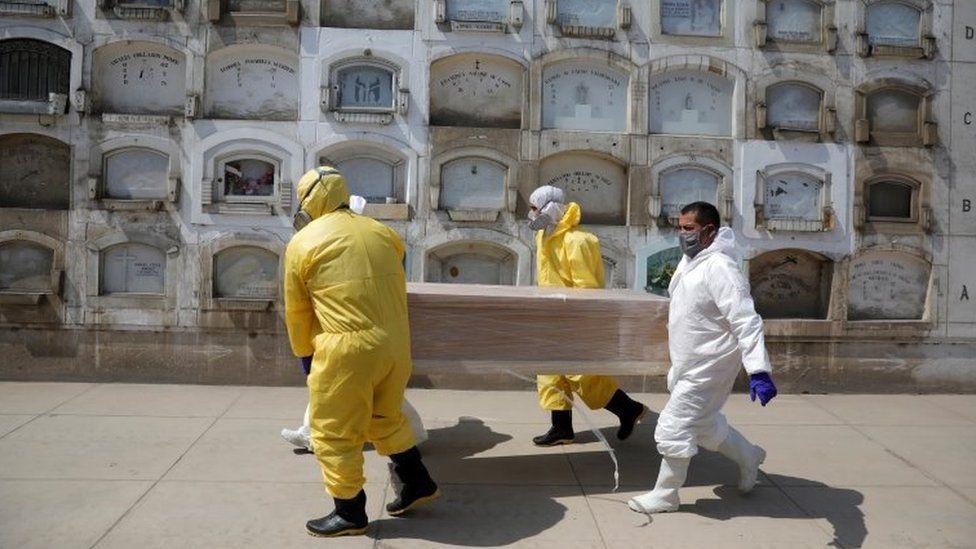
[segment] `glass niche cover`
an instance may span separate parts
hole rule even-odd
[[[871,5],[867,8],[866,17],[866,30],[870,44],[903,47],[918,47],[920,34],[919,30],[921,13],[913,7],[897,2],[886,2]]]
[[[867,101],[867,111],[871,132],[888,132],[911,133],[918,131],[918,112],[920,104],[920,98],[913,94],[897,89],[888,89],[879,91],[868,96]]]
[[[338,74],[338,89],[336,97],[337,104],[340,109],[389,110],[393,108],[393,75],[391,71],[380,67],[365,65],[357,65],[341,69]]]
[[[336,168],[345,176],[350,194],[361,196],[371,203],[387,203],[387,198],[396,197],[395,188],[395,168],[392,164],[378,159],[367,157],[356,157],[337,162]]]
[[[123,151],[109,155],[105,161],[105,195],[109,198],[126,200],[153,199],[165,198],[168,194],[169,156],[152,151],[136,149]]]
[[[722,35],[722,24],[723,0],[660,0],[660,13],[661,31],[665,34],[676,35],[717,37]]]
[[[481,158],[468,157],[455,160],[447,163],[442,167],[441,180],[440,208],[447,210],[502,210],[505,206],[505,183],[507,172],[506,167],[496,162]]]
[[[788,173],[772,176],[766,183],[764,202],[764,215],[770,219],[797,219],[811,221],[819,221],[821,217],[821,194],[823,183],[810,175],[799,173]]]
[[[251,246],[239,246],[227,249],[217,254],[215,259],[214,296],[219,298],[272,299],[276,297],[278,292],[278,256],[268,251]]]
[[[0,246],[0,291],[44,291],[51,289],[52,277],[53,251],[42,246],[28,242],[8,242]]]
[[[257,159],[240,159],[226,162],[223,166],[224,193],[225,197],[259,197],[270,196],[274,194],[276,166],[269,162]]]
[[[681,210],[687,204],[698,201],[705,201],[713,204],[717,204],[719,176],[703,169],[690,167],[675,169],[662,174],[660,183],[661,205],[661,215],[668,218],[678,218]]]
[[[775,41],[802,43],[820,43],[822,39],[822,7],[814,1],[808,0],[768,0],[766,4],[767,37]]]
[[[148,245],[133,243],[114,246],[103,252],[102,263],[102,294],[124,293],[153,294],[164,294],[165,256],[163,251]]]
[[[795,84],[782,84],[769,87],[766,92],[767,118],[766,126],[786,130],[810,132],[819,132],[821,96],[819,91],[807,86]]]
[[[693,71],[680,71],[665,74],[651,80],[649,109],[650,115],[649,128],[651,133],[726,136],[731,134],[733,82],[720,76]]]
[[[561,26],[580,26],[606,28],[612,28],[616,26],[617,8],[617,0],[557,0],[557,11],[556,22]]]
[[[485,22],[503,23],[507,21],[509,5],[509,0],[447,0],[446,11],[446,16],[449,21]]]

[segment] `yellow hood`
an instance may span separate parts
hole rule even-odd
[[[581,207],[575,202],[571,202],[567,205],[565,213],[556,226],[550,235],[547,235],[547,238],[552,238],[563,234],[579,225],[581,218]]]
[[[307,212],[312,220],[334,211],[343,205],[349,205],[349,194],[345,178],[336,169],[329,166],[322,166],[304,173],[298,184],[297,193],[299,208]]]

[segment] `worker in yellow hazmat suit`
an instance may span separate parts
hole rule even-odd
[[[416,506],[436,499],[441,494],[422,462],[411,428],[401,409],[405,387],[411,372],[410,333],[407,312],[405,276],[402,265],[404,247],[396,232],[374,220],[348,210],[349,195],[344,177],[334,168],[322,167],[307,172],[298,183],[299,212],[295,215],[296,232],[285,252],[284,283],[287,331],[293,352],[307,362],[311,356],[308,383],[312,446],[321,466],[326,488],[335,501],[335,511],[324,517],[306,522],[306,531],[315,536],[362,534],[367,527],[362,450],[365,441],[371,442],[379,454],[390,456],[403,485],[399,497],[386,507],[390,515],[399,515]]]
[[[566,203],[565,194],[561,189],[551,186],[541,186],[530,195],[530,228],[536,230],[537,266],[537,285],[576,288],[604,288],[604,273],[599,241],[596,236],[578,228],[581,217],[581,209],[577,203]],[[532,439],[537,446],[549,446],[572,443],[574,439],[572,420],[572,403],[567,399],[577,394],[590,409],[604,408],[618,416],[620,424],[617,434],[618,439],[623,440],[630,436],[635,426],[647,412],[647,408],[620,390],[612,377],[597,375],[538,375],[537,380],[540,407],[551,412],[551,428],[545,433]]]

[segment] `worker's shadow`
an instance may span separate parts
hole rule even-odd
[[[578,504],[582,486],[588,497],[603,500],[602,509],[609,513],[618,504],[620,513],[637,516],[626,507],[627,496],[613,493],[613,463],[595,435],[578,425],[577,445],[524,455],[489,455],[492,448],[514,437],[494,431],[477,418],[462,418],[455,426],[429,430],[430,439],[422,447],[425,462],[442,487],[443,499],[404,518],[383,517],[373,523],[369,533],[383,546],[384,540],[415,539],[460,546],[485,547],[509,545],[538,535],[579,514],[587,521],[590,510]],[[766,517],[776,519],[826,519],[834,526],[834,545],[860,547],[867,534],[863,515],[859,508],[864,496],[855,490],[832,488],[816,481],[764,472],[760,488],[742,497],[735,488],[737,466],[718,454],[703,451],[693,461],[686,486],[719,486],[712,491],[718,497],[685,502],[679,511],[719,520],[734,520],[740,517]],[[644,491],[654,484],[660,461],[652,438],[657,414],[651,414],[627,442],[616,441],[614,428],[600,429],[603,436],[612,443],[620,464],[621,493]],[[810,496],[799,501],[784,491],[783,486],[795,487]]]

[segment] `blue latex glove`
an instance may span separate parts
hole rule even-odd
[[[768,373],[758,373],[750,375],[750,395],[752,402],[758,397],[762,406],[764,406],[777,395],[777,390]]]
[[[310,375],[310,371],[312,363],[312,356],[308,356],[304,357],[300,357],[300,364],[306,376]]]

